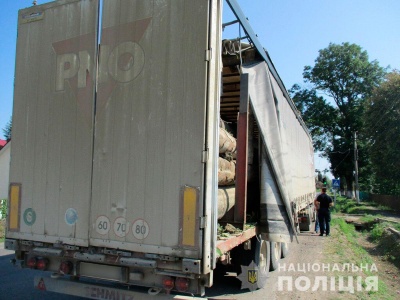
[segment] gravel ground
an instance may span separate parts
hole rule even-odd
[[[365,254],[354,253],[353,248],[344,236],[337,228],[332,228],[330,237],[322,237],[312,232],[303,232],[298,235],[299,243],[294,242],[290,244],[290,252],[288,257],[280,261],[280,269],[270,272],[265,286],[261,289],[252,292],[247,289],[240,290],[240,281],[233,277],[216,280],[215,285],[207,291],[207,296],[213,299],[250,299],[309,300],[332,299],[340,300],[363,299],[400,299],[400,271],[391,263],[382,258],[378,252],[374,255],[367,254],[376,266],[377,271],[373,271],[368,274],[364,272],[352,272],[351,263],[356,264],[357,259]],[[357,291],[357,276],[361,276],[363,284],[367,276],[377,276],[384,284],[385,290],[379,284],[379,292],[370,295],[365,289],[365,284]],[[358,244],[368,251],[368,246],[373,249],[374,245],[367,241],[366,237],[360,235],[357,240]],[[327,279],[327,286],[324,291],[322,283],[313,290],[317,277]],[[354,293],[343,291],[347,286],[349,276],[353,278]],[[292,279],[292,290],[288,290],[288,283],[278,284],[283,277]],[[341,276],[344,280],[341,291],[339,281]],[[330,285],[334,277],[334,291]],[[312,285],[306,290],[307,280]],[[296,288],[295,280],[299,280],[298,285],[300,289]],[[349,264],[350,269],[344,268],[345,264]],[[322,269],[325,263],[326,268]],[[330,270],[325,269],[329,266]]]

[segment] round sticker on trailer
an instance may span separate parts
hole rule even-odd
[[[135,238],[140,240],[144,239],[148,236],[149,232],[149,227],[148,223],[144,220],[143,219],[139,219],[135,221],[132,226],[132,232]]]
[[[111,226],[110,224],[110,220],[105,216],[99,216],[96,221],[95,228],[96,226],[96,232],[102,235],[106,235],[109,231]]]
[[[23,218],[26,225],[31,226],[35,223],[36,219],[36,212],[31,208],[29,208],[24,211]]]
[[[126,235],[129,231],[129,223],[125,218],[121,217],[118,217],[114,222],[114,233],[119,237],[125,237]]]
[[[73,208],[69,208],[66,210],[65,217],[65,221],[68,225],[72,226],[73,225],[77,222],[78,218],[78,216],[77,211]]]

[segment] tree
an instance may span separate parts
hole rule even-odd
[[[384,68],[380,67],[377,61],[369,61],[367,52],[357,45],[344,42],[340,45],[330,43],[327,48],[320,50],[314,66],[305,66],[303,74],[305,81],[313,85],[312,89],[301,89],[296,85],[290,90],[293,100],[303,115],[304,120],[311,130],[315,149],[322,152],[322,155],[330,161],[333,175],[337,178],[343,178],[348,190],[352,190],[353,178],[353,157],[352,153],[353,143],[353,132],[361,130],[362,124],[363,104],[366,98],[370,95],[373,88],[377,87],[383,79],[386,72]],[[359,143],[360,153],[364,154],[359,157],[360,170],[365,170],[368,162],[363,150],[363,143]],[[367,175],[360,172],[360,181]],[[321,91],[328,99],[318,95]]]
[[[307,125],[313,140],[314,147],[319,150],[327,147],[327,140],[325,137],[330,135],[330,133],[334,131],[334,127],[337,121],[337,115],[334,108],[328,104],[326,100],[322,97],[317,95],[316,89],[306,90],[308,89],[302,90],[298,84],[295,84],[289,91],[296,106],[300,112]],[[321,114],[326,117],[321,118]]]
[[[365,103],[366,108],[364,117],[365,125],[363,133],[367,138],[369,145],[369,152],[372,165],[372,169],[375,179],[374,192],[387,194],[400,195],[400,152],[397,150],[400,149],[400,141],[398,138],[400,135],[400,71],[393,71],[386,76],[386,80],[379,87],[375,88],[371,96]]]
[[[12,119],[11,117],[8,123],[7,123],[5,128],[3,129],[3,133],[5,138],[7,141],[7,142],[11,140],[11,136],[12,124]]]

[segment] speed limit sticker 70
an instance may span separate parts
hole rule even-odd
[[[118,217],[114,222],[114,233],[119,237],[125,237],[129,231],[129,223],[125,218],[121,217]]]
[[[144,239],[148,236],[149,232],[149,227],[148,223],[144,220],[143,219],[139,219],[135,221],[132,226],[132,232],[135,238],[140,240]]]

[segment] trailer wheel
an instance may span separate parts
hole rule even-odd
[[[289,250],[289,244],[287,243],[282,242],[281,245],[281,258],[284,258],[288,256]]]
[[[307,209],[307,211],[305,215],[302,215],[307,218],[307,222],[301,222],[299,225],[301,231],[311,231],[312,229],[312,213],[311,209]]]
[[[259,271],[263,274],[267,274],[269,272],[270,268],[270,254],[271,250],[269,242],[264,240],[259,237],[258,236],[255,252],[255,263],[258,267]]]
[[[310,231],[312,230],[312,226],[310,225],[313,225],[309,222],[305,222],[307,223],[302,223],[298,224],[300,225],[300,231]]]
[[[281,257],[281,243],[277,242],[270,242],[271,253],[271,257],[270,270],[273,271],[277,269],[279,265],[279,261]]]

